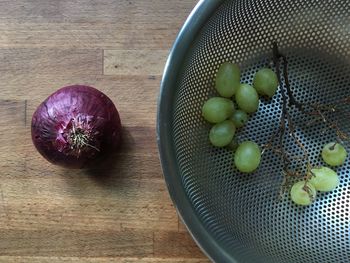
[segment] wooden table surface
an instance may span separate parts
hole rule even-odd
[[[196,263],[209,262],[198,248],[179,220],[164,183],[159,161],[155,133],[157,97],[164,64],[170,48],[185,19],[196,4],[195,0],[0,0],[0,233],[0,262],[129,262],[183,262]],[[68,170],[51,165],[38,154],[32,145],[30,131],[31,116],[38,104],[58,88],[71,84],[86,84],[94,86],[108,95],[114,102],[119,110],[124,128],[124,145],[117,155],[114,167],[99,168],[92,172]]]

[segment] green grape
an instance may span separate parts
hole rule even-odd
[[[332,142],[327,144],[323,147],[322,153],[322,157],[323,159],[328,165],[333,166],[339,166],[343,164],[344,164],[345,161],[347,156],[347,152],[343,146],[341,144]]]
[[[261,157],[261,152],[259,147],[255,142],[249,141],[245,141],[240,144],[237,149],[234,155],[234,163],[237,168],[240,172],[247,173],[253,172],[253,171],[257,169],[260,163]]]
[[[276,92],[278,85],[278,80],[277,76],[275,72],[268,68],[263,68],[258,71],[255,75],[253,81],[253,85],[259,94],[269,96],[271,99]]]
[[[259,98],[257,93],[255,89],[251,86],[247,84],[240,84],[235,96],[236,100],[237,103],[239,108],[247,113],[252,113],[256,111],[257,111],[259,104]]]
[[[218,97],[213,97],[206,101],[202,108],[202,115],[204,119],[211,123],[219,123],[227,119],[233,114],[234,110],[234,105],[232,100],[224,98]]]
[[[209,135],[210,142],[215,146],[219,147],[223,147],[229,145],[232,140],[235,134],[236,129],[232,121],[230,120],[226,120],[222,122],[215,124],[211,129]]]
[[[232,120],[236,127],[236,128],[240,128],[243,127],[248,120],[248,116],[245,112],[240,110],[236,110],[233,114],[230,119]]]
[[[305,181],[299,181],[292,186],[290,193],[292,201],[297,204],[300,205],[306,206],[311,204],[315,199],[317,194],[315,188],[312,184],[308,182],[305,185]]]
[[[309,182],[314,186],[316,190],[326,192],[334,190],[339,184],[340,182],[337,173],[331,169],[327,167],[321,167],[319,168],[315,168],[310,171],[315,175],[311,178]]]
[[[220,96],[229,98],[233,96],[238,88],[240,84],[240,69],[238,65],[227,62],[224,62],[219,68],[216,76],[215,85],[216,89],[220,95]]]

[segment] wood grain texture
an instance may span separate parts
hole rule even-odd
[[[140,50],[104,50],[104,75],[134,75],[137,71],[137,74],[146,75],[160,75],[162,72],[164,67],[165,61],[168,51],[164,50],[154,50],[150,51]]]
[[[0,4],[0,210],[0,262],[51,263],[65,262],[178,263],[205,263],[209,261],[198,248],[179,219],[166,189],[159,162],[155,132],[157,100],[162,71],[170,48],[183,22],[196,4],[196,0],[99,0],[59,0],[20,0],[16,1],[2,0]],[[114,154],[106,164],[88,171],[69,170],[51,165],[39,155],[32,144],[30,130],[31,117],[37,106],[58,88],[72,84],[82,84],[94,86],[109,96],[115,103],[120,113],[123,125],[123,143],[119,152]]]
[[[209,261],[205,259],[194,259],[188,258],[184,259],[178,258],[167,258],[145,257],[92,257],[39,257],[35,256],[31,257],[27,256],[26,257],[20,256],[22,257],[10,256],[0,256],[0,261],[5,263],[9,262],[20,263],[58,263],[63,262],[86,263],[208,263]]]

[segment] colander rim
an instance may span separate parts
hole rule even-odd
[[[181,68],[181,63],[187,51],[197,34],[210,17],[225,0],[200,0],[194,8],[188,17],[177,36],[171,49],[165,65],[158,98],[157,119],[157,141],[160,161],[164,177],[169,194],[180,218],[197,244],[211,261],[223,263],[227,262],[234,263],[239,262],[226,252],[211,235],[200,220],[185,192],[180,180],[181,176],[176,161],[176,155],[171,136],[172,118],[172,110],[169,106],[173,99],[177,76]]]

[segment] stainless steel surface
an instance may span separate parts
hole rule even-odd
[[[350,1],[293,0],[285,1],[215,1],[209,0],[200,2],[183,27],[174,46],[166,66],[159,99],[158,128],[159,149],[166,181],[172,198],[181,216],[198,243],[213,261],[221,262],[332,263],[350,263],[350,162],[337,169],[340,176],[341,185],[331,193],[319,194],[315,203],[308,207],[299,207],[293,204],[287,194],[280,202],[277,197],[282,178],[281,172],[282,166],[279,158],[269,151],[264,155],[259,170],[254,174],[242,175],[232,167],[232,151],[211,147],[208,141],[209,125],[201,118],[201,106],[211,96],[215,95],[214,86],[215,73],[222,62],[231,61],[238,63],[242,69],[242,82],[251,83],[254,73],[261,67],[268,65],[271,59],[272,42],[277,41],[281,50],[289,59],[289,75],[292,88],[296,98],[305,103],[332,103],[350,95]],[[281,112],[280,93],[270,101],[261,100],[258,112],[252,116],[248,124],[237,133],[240,140],[249,139],[263,145],[277,128]],[[297,133],[304,145],[308,148],[314,165],[322,164],[320,152],[324,144],[335,139],[334,132],[321,132],[325,129],[322,123],[306,127],[307,120],[298,110],[290,109],[295,123],[299,124]],[[344,130],[350,131],[349,116],[338,113],[335,117]],[[286,139],[285,144],[289,151],[298,154],[298,149],[293,142]],[[345,111],[350,112],[349,106]]]

